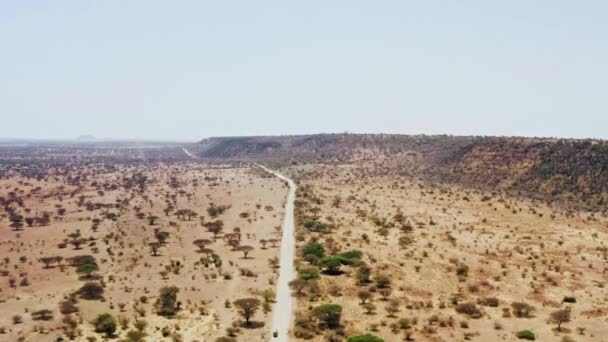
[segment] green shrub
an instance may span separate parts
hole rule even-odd
[[[370,334],[363,334],[365,335],[360,335],[348,337],[347,341],[350,342],[384,342],[384,340],[380,338]]]
[[[304,268],[299,270],[298,273],[298,278],[305,280],[310,280],[317,279],[319,276],[319,272],[318,268],[314,267],[307,267],[309,268]]]
[[[105,313],[98,316],[93,323],[95,327],[95,331],[101,333],[105,333],[107,337],[112,337],[117,328],[116,320],[108,313]]]
[[[331,274],[336,274],[340,272],[340,267],[342,264],[342,258],[338,256],[326,256],[319,261],[319,264],[326,269],[327,272]]]
[[[176,314],[180,309],[181,303],[177,300],[177,296],[179,289],[174,286],[169,287],[164,287],[160,289],[159,295],[155,304],[156,309],[158,314],[162,316],[172,316]]]
[[[305,246],[303,250],[303,255],[305,256],[309,255],[313,255],[319,258],[323,258],[325,255],[323,246],[320,243],[316,242],[312,242]]]
[[[363,254],[362,253],[362,252],[355,250],[351,250],[353,251],[349,251],[338,254],[338,256],[342,258],[344,264],[349,264],[356,259],[361,259]]]
[[[131,330],[127,332],[127,336],[126,337],[125,342],[144,342],[145,340],[146,335],[144,332],[135,330]]]
[[[520,339],[531,340],[535,340],[535,335],[532,331],[528,330],[522,330],[524,331],[520,331],[517,333],[517,337]]]
[[[318,306],[313,309],[313,314],[329,328],[331,328],[339,326],[341,317],[342,309],[341,305],[333,304],[323,304]]]

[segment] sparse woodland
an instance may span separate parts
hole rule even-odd
[[[176,145],[129,146],[116,144],[0,146],[0,325],[0,341],[268,341],[277,279],[286,183],[252,165],[262,161],[279,169],[298,183],[295,205],[297,258],[297,277],[289,283],[296,305],[291,334],[296,341],[378,342],[383,341],[605,341],[608,335],[608,235],[606,175],[608,163],[605,141],[548,141],[542,139],[368,135],[337,134],[312,136],[209,139],[188,148],[202,159],[191,159]]]
[[[58,147],[38,159],[36,151],[8,151],[1,156],[13,162],[2,164],[0,182],[0,312],[0,340],[5,341],[99,341],[107,339],[121,341],[194,341],[250,339],[263,340],[268,337],[278,266],[278,255],[284,199],[287,189],[283,183],[254,167],[233,165],[211,165],[182,158],[170,150],[92,149],[88,155],[77,149]],[[254,303],[245,309],[243,303]],[[143,154],[150,160],[138,158]]]
[[[296,204],[298,256],[297,262],[298,278],[290,283],[298,304],[293,330],[297,340],[324,341],[444,341],[463,340],[492,341],[534,340],[551,341],[603,341],[608,335],[608,293],[605,287],[608,280],[608,228],[606,217],[598,213],[576,212],[548,206],[540,202],[510,197],[503,194],[432,184],[407,176],[385,175],[383,170],[377,174],[373,164],[361,163],[325,166],[289,166],[284,171],[299,181]]]

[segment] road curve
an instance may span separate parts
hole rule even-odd
[[[271,341],[276,342],[287,342],[289,339],[289,331],[293,316],[293,298],[289,287],[289,283],[295,276],[294,264],[295,250],[294,223],[294,203],[296,186],[292,180],[275,171],[260,165],[261,168],[281,179],[287,182],[289,186],[289,191],[285,207],[285,214],[282,229],[282,237],[280,247],[280,265],[278,282],[276,292],[276,302],[274,308],[271,335]],[[278,331],[278,335],[275,339],[272,335],[274,331]]]

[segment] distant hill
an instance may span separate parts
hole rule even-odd
[[[608,205],[608,142],[595,140],[567,140],[540,138],[497,137],[366,134],[320,134],[316,135],[208,138],[191,148],[192,152],[205,159],[215,160],[265,161],[285,164],[314,162],[333,163],[374,163],[378,172],[395,173],[412,173],[429,180],[456,184],[488,190],[517,192],[531,197],[548,201],[566,203],[591,210],[607,211]]]
[[[476,137],[431,136],[421,135],[357,134],[318,134],[316,135],[281,136],[237,137],[227,137],[211,138],[201,141],[196,148],[198,155],[204,158],[217,158],[243,160],[254,159],[258,160],[262,159],[277,160],[284,162],[301,162],[305,161],[332,162],[349,162],[365,160],[374,160],[382,156],[406,156],[413,153],[424,153],[429,159],[446,157],[474,141]]]

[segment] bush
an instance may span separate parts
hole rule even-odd
[[[226,336],[223,336],[216,339],[215,342],[235,342],[238,341],[234,338]]]
[[[379,288],[388,288],[390,285],[390,279],[388,276],[384,275],[377,275],[375,278],[376,286]]]
[[[175,315],[180,308],[181,304],[177,299],[177,295],[180,290],[176,287],[173,286],[169,287],[164,287],[160,289],[160,293],[155,304],[156,309],[158,314],[162,316],[171,316]]]
[[[526,318],[530,317],[535,308],[530,305],[526,303],[520,302],[515,302],[511,304],[513,311],[513,313],[516,317],[521,318]]]
[[[350,342],[384,342],[384,340],[380,338],[370,334],[363,334],[365,335],[360,335],[348,337],[347,341]]]
[[[356,276],[358,284],[365,284],[370,282],[371,268],[367,266],[362,266],[360,267],[359,267],[356,273]]]
[[[531,340],[535,340],[535,335],[532,331],[528,330],[522,330],[524,331],[519,331],[516,336],[520,339]]]
[[[324,223],[320,222],[315,219],[309,219],[305,221],[304,226],[310,230],[315,232],[319,232],[323,231],[326,227],[326,225]]]
[[[103,293],[104,291],[102,286],[96,283],[92,282],[88,282],[83,285],[77,292],[80,296],[82,298],[87,300],[91,300],[102,299],[103,297]]]
[[[131,330],[127,332],[127,336],[126,337],[125,342],[141,342],[145,341],[146,334],[144,332],[135,330]]]
[[[319,262],[319,263],[322,267],[326,269],[326,272],[330,274],[338,274],[340,271],[340,267],[342,264],[342,260],[343,259],[338,256],[327,256],[322,258]]]
[[[309,268],[305,268],[298,271],[298,278],[305,280],[309,280],[316,279],[319,277],[319,272],[318,268],[314,267],[307,267]]]
[[[72,257],[67,259],[67,261],[71,263],[72,266],[76,266],[77,267],[86,264],[95,264],[96,266],[96,261],[94,257],[90,255],[77,255],[79,256]]]
[[[361,259],[363,255],[362,252],[355,250],[351,250],[353,251],[349,251],[338,254],[338,256],[343,259],[342,260],[343,264],[347,265],[351,264],[356,260]]]
[[[323,247],[320,243],[316,242],[312,242],[305,246],[303,250],[303,255],[305,256],[309,255],[313,255],[320,259],[324,257],[325,256]]]
[[[342,312],[342,306],[335,304],[323,304],[316,307],[313,310],[314,315],[321,321],[325,323],[328,328],[336,327],[340,325],[341,314]]]
[[[52,319],[53,318],[53,314],[51,310],[45,309],[41,310],[40,310],[32,312],[31,315],[33,320],[42,320],[47,321]]]
[[[482,315],[480,310],[478,308],[474,303],[469,302],[467,303],[458,304],[455,308],[456,312],[470,316],[472,318],[481,318]]]
[[[463,280],[468,276],[469,268],[468,266],[464,264],[460,264],[456,269],[456,273],[460,280]]]
[[[576,303],[576,298],[574,297],[569,296],[565,296],[563,299],[563,302],[566,303]]]
[[[105,313],[98,316],[93,323],[95,327],[95,331],[101,333],[105,333],[107,337],[112,337],[117,328],[117,325],[115,320],[109,313]]]
[[[478,299],[478,304],[480,305],[492,307],[498,307],[499,305],[499,301],[497,298],[493,297],[486,297],[488,298],[484,298]]]
[[[78,309],[76,305],[76,299],[72,296],[69,297],[69,298],[59,303],[60,312],[65,315],[73,313],[78,312]]]

